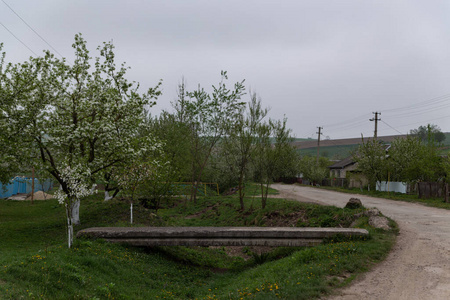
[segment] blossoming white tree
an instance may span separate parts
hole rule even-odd
[[[117,66],[115,62],[114,47],[111,43],[105,43],[98,48],[100,55],[93,60],[89,55],[85,40],[78,34],[73,45],[75,52],[75,60],[71,65],[64,59],[59,59],[47,51],[43,57],[31,58],[25,62],[13,65],[5,63],[3,55],[0,64],[0,155],[7,156],[11,166],[18,161],[38,164],[58,181],[62,189],[58,199],[66,205],[68,221],[70,225],[79,223],[78,212],[80,199],[88,194],[88,189],[101,173],[137,155],[139,148],[148,146],[153,140],[139,135],[139,131],[146,117],[146,109],[154,104],[154,100],[160,94],[159,87],[160,83],[143,94],[138,93],[139,84],[128,81],[125,77],[127,69],[124,64]],[[69,230],[69,246],[73,235]]]

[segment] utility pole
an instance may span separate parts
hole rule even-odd
[[[381,118],[378,118],[378,115],[381,115],[381,112],[373,112],[374,115],[375,113],[375,117],[370,119],[370,121],[375,121],[374,138],[375,139],[377,139],[377,125],[379,120],[380,122]]]
[[[317,151],[317,155],[316,160],[317,166],[319,163],[319,157],[320,141],[320,137],[322,133],[321,134],[321,129],[323,129],[323,127],[318,127],[318,133],[317,131],[318,137]]]

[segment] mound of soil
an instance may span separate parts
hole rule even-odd
[[[54,195],[48,194],[42,191],[37,191],[39,192],[35,192],[33,196],[34,196],[34,200],[45,200],[52,199]],[[26,199],[24,200],[31,200],[31,194],[32,193],[28,194]]]

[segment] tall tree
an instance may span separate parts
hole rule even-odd
[[[408,136],[405,138],[399,138],[393,141],[389,150],[389,158],[386,162],[391,175],[391,179],[404,182],[413,183],[419,181],[437,181],[443,177],[442,161],[439,155],[439,149],[437,143],[431,139],[429,142],[424,142],[416,136]]]
[[[303,174],[303,178],[310,180],[312,182],[321,182],[321,180],[328,177],[329,173],[328,165],[330,167],[330,160],[325,157],[319,157],[319,161],[318,165],[316,157],[308,156],[303,156],[299,161],[299,171]]]
[[[182,114],[178,113],[188,125],[191,132],[191,152],[192,158],[191,179],[192,183],[191,200],[196,201],[198,187],[201,181],[203,172],[214,149],[217,144],[226,132],[229,125],[235,120],[244,104],[240,100],[245,90],[244,81],[236,82],[233,89],[228,89],[225,82],[228,78],[226,71],[221,72],[222,79],[217,86],[212,86],[213,90],[211,94],[207,93],[204,89],[199,86],[198,89],[192,92],[182,92],[183,97],[178,99],[174,106],[182,109]]]
[[[376,189],[376,183],[383,180],[386,176],[387,172],[386,167],[386,147],[376,139],[370,139],[366,142],[362,142],[353,156],[355,161],[358,163],[358,169],[367,177],[371,191]]]
[[[238,176],[238,186],[241,211],[244,209],[245,186],[246,177],[248,174],[251,160],[254,155],[255,149],[255,141],[257,128],[268,112],[268,109],[262,108],[261,100],[259,99],[255,93],[250,93],[251,99],[248,105],[248,110],[242,110],[240,114],[238,114],[232,125],[229,126],[228,134],[224,140],[223,147],[225,151],[223,151],[228,158],[227,160],[235,169]]]
[[[429,124],[426,126],[420,126],[416,129],[414,129],[410,130],[410,134],[419,138],[421,141],[429,143],[430,142],[435,142],[439,143],[443,142],[446,138],[445,134],[444,134],[438,126],[433,124]]]
[[[1,102],[9,104],[1,107],[0,132],[6,133],[8,143],[2,151],[13,154],[16,161],[29,160],[39,164],[41,169],[46,170],[61,185],[60,201],[65,204],[68,218],[68,234],[72,238],[73,225],[79,223],[78,214],[80,199],[86,195],[87,188],[104,171],[135,155],[151,146],[153,139],[139,136],[138,132],[145,119],[145,108],[154,104],[154,99],[160,94],[159,87],[160,83],[143,94],[138,93],[139,85],[126,79],[127,68],[124,63],[117,67],[115,60],[114,47],[111,43],[105,43],[98,48],[100,55],[92,62],[86,43],[80,34],[76,34],[73,46],[75,53],[75,60],[71,65],[64,59],[59,59],[47,50],[44,57],[31,58],[26,62],[14,65],[2,63],[0,73],[0,88]],[[69,248],[72,241],[69,237]]]
[[[255,167],[255,178],[260,183],[261,189],[261,198],[262,208],[265,208],[267,202],[268,190],[270,184],[275,179],[283,177],[290,177],[295,176],[298,172],[298,156],[295,149],[291,144],[292,139],[290,135],[291,130],[286,127],[287,119],[285,118],[281,121],[277,121],[271,120],[267,123],[263,123],[258,126],[256,132],[256,145],[255,143],[256,156],[254,161]],[[273,144],[271,139],[274,140]]]

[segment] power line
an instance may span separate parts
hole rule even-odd
[[[62,58],[63,56],[51,45],[35,30],[15,11],[3,0],[1,1],[25,24],[43,41],[54,51]],[[36,53],[35,55],[37,56]]]
[[[384,121],[380,119],[381,123],[382,122],[389,127],[399,133],[403,135],[403,133],[399,131]]]
[[[425,101],[420,102],[410,105],[402,107],[390,109],[383,110],[383,112],[392,112],[401,110],[402,111],[413,109],[417,109],[426,106],[433,105],[438,103],[450,101],[450,94],[446,94],[446,95],[439,96]]]
[[[413,125],[421,124],[435,121],[436,120],[444,119],[445,118],[449,118],[450,116],[450,115],[446,115],[448,116],[438,117],[440,118],[435,118],[431,120],[427,120],[421,121],[416,122],[403,125],[396,126],[399,127],[405,127]]]
[[[21,40],[10,30],[1,22],[0,23],[14,38],[15,38],[24,46],[36,56],[39,56],[29,47]]]
[[[401,113],[394,114],[390,114],[388,113],[389,116],[394,117],[402,117],[415,115],[427,113],[432,112],[438,110],[442,110],[442,109],[450,107],[450,103],[444,103],[446,104],[441,104],[437,106],[426,108],[428,109],[420,108],[411,108],[409,112],[408,111],[404,111]]]

